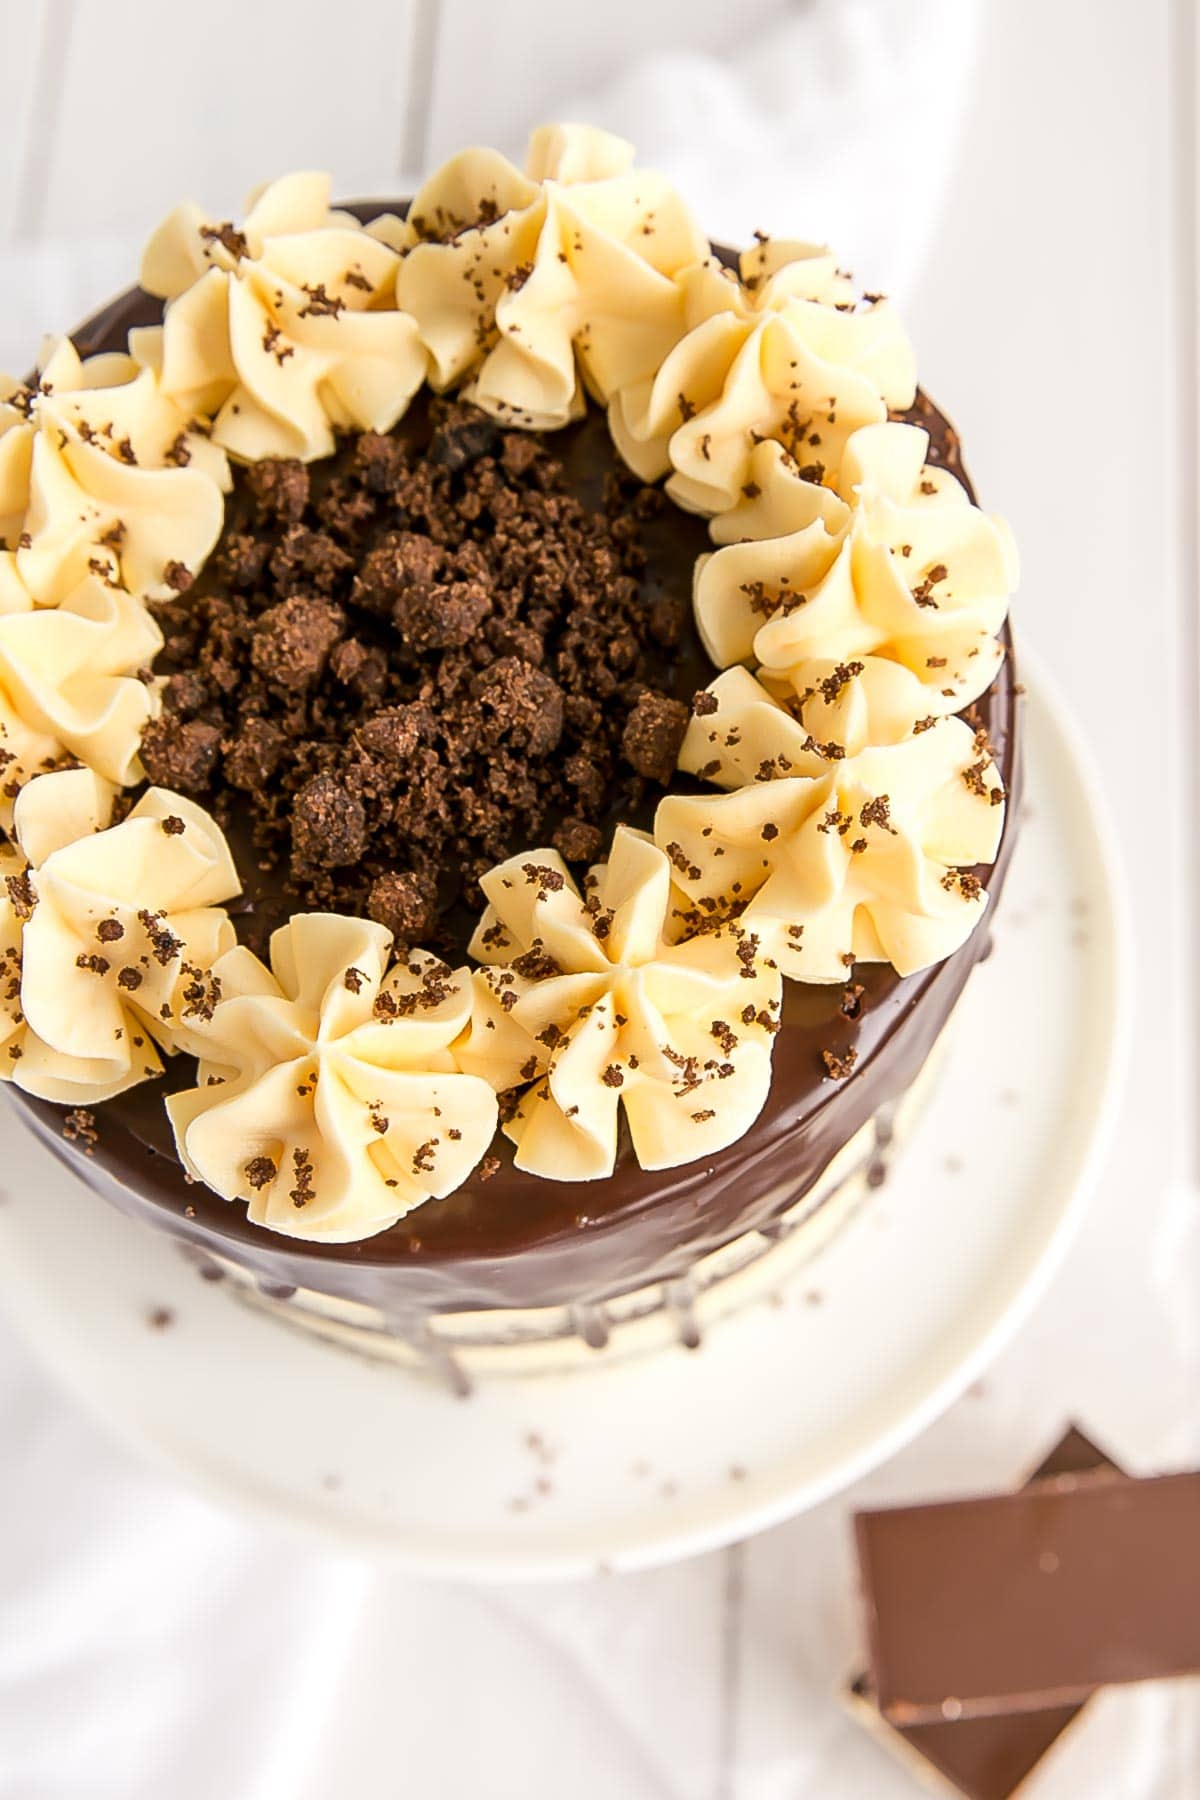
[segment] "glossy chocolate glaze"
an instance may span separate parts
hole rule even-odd
[[[500,1168],[489,1182],[475,1177],[448,1199],[428,1203],[383,1234],[348,1246],[290,1240],[248,1223],[242,1203],[228,1203],[186,1178],[175,1155],[162,1095],[191,1084],[191,1063],[175,1060],[164,1077],[96,1108],[98,1140],[90,1157],[62,1137],[63,1110],[7,1087],[31,1125],[65,1163],[123,1210],[167,1229],[196,1247],[234,1259],[271,1291],[306,1287],[379,1308],[404,1329],[430,1312],[593,1302],[637,1286],[683,1277],[699,1257],[775,1217],[804,1193],[861,1127],[900,1098],[916,1076],[989,942],[990,922],[1015,838],[1018,780],[1015,678],[1011,650],[995,683],[978,705],[1011,799],[998,863],[979,872],[992,894],[986,918],[959,953],[920,975],[902,979],[887,965],[863,965],[852,973],[864,990],[858,1020],[842,1015],[843,988],[786,983],[782,1031],[776,1040],[772,1089],[760,1118],[742,1140],[712,1158],[671,1171],[641,1171],[623,1130],[615,1175],[593,1184],[558,1183],[515,1170],[507,1140],[497,1137]],[[650,559],[648,583],[689,592],[694,558],[709,545],[703,522],[669,507],[643,534]],[[602,414],[591,408],[587,419],[556,438],[573,489],[593,500],[614,460]],[[74,334],[81,353],[122,347],[129,327],[158,320],[160,304],[135,289],[116,300]],[[956,433],[923,395],[910,416],[931,432],[931,459],[962,474]],[[711,679],[712,669],[691,632],[671,678],[682,697]],[[839,1083],[828,1079],[821,1052],[843,1055],[852,1046],[859,1055],[852,1077]]]

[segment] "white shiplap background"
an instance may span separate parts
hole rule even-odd
[[[638,113],[656,144],[686,129],[679,159],[696,169],[729,120],[699,103],[681,120],[680,93],[713,96],[775,26],[795,28],[784,67],[747,63],[742,162],[724,151],[711,198],[781,178],[763,159],[787,100],[817,124],[794,174],[794,210],[761,223],[816,235],[805,208],[843,185],[850,237],[860,230],[856,194],[888,191],[888,223],[922,246],[907,262],[904,298],[926,383],[962,424],[977,486],[1015,525],[1026,568],[1016,629],[1053,669],[1089,739],[1117,820],[1132,906],[1137,984],[1131,1081],[1105,1179],[1081,1243],[1051,1295],[985,1384],[860,1493],[914,1495],[1004,1482],[1030,1461],[1069,1413],[1139,1467],[1200,1455],[1195,1347],[1173,1329],[1195,1265],[1195,857],[1200,780],[1195,758],[1194,400],[1194,152],[1191,0],[997,0],[928,16],[935,0],[606,0],[594,7],[537,0],[293,0],[285,9],[238,0],[0,0],[0,364],[27,365],[42,328],[64,328],[126,279],[140,237],[185,194],[234,215],[248,186],[291,166],[332,167],[340,193],[386,192],[465,141],[492,141],[517,154],[529,125],[563,110]],[[856,1646],[845,1501],[694,1566],[546,1596],[447,1596],[418,1584],[345,1583],[314,1557],[265,1541],[253,1554],[304,1595],[328,1594],[342,1638],[398,1672],[394,1720],[367,1705],[342,1667],[341,1718],[284,1787],[237,1773],[270,1763],[232,1757],[219,1792],[302,1800],[355,1791],[601,1796],[698,1800],[902,1800],[908,1782],[840,1720],[831,1696]],[[41,1621],[59,1544],[97,1517],[88,1495],[55,1491],[51,1470],[96,1468],[102,1524],[118,1547],[118,1494],[179,1529],[233,1591],[229,1528],[106,1451],[70,1420],[11,1340],[0,1339],[0,1457],[13,1510],[0,1567],[0,1646],[17,1642],[6,1620]],[[1130,1800],[1195,1800],[1200,1747],[1196,1708],[1126,1695],[1089,1771],[1061,1792]],[[30,1701],[52,1702],[70,1671],[32,1653],[0,1660],[0,1800],[68,1800],[53,1742],[21,1735]],[[134,1710],[91,1791],[206,1800],[202,1761],[151,1788],[136,1781],[147,1718]],[[205,1676],[215,1648],[195,1624],[154,1640],[196,1697],[176,1747],[206,1743]],[[118,1593],[105,1589],[79,1630],[95,1656],[109,1640],[134,1660]],[[877,156],[868,132],[890,105],[925,135],[926,157]],[[873,86],[821,110],[855,47],[874,46]],[[657,54],[683,48],[689,60],[656,102],[636,80]],[[481,1697],[491,1748],[458,1729],[463,1680]],[[403,1770],[384,1760],[388,1725],[405,1739]],[[18,1746],[20,1782],[4,1787],[6,1747]]]
[[[6,242],[26,244],[75,235],[139,234],[184,193],[226,214],[237,211],[249,185],[285,168],[335,166],[341,192],[365,191],[440,159],[469,140],[518,149],[529,126],[554,113],[563,97],[601,86],[627,66],[631,53],[645,57],[685,41],[694,50],[731,51],[756,24],[786,11],[786,0],[746,0],[736,9],[706,0],[610,0],[596,8],[528,0],[294,0],[285,8],[231,0],[6,0],[0,11],[0,65],[10,72],[6,127],[0,151],[0,212]]]

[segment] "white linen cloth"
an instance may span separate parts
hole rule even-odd
[[[891,1464],[848,1494],[742,1547],[654,1573],[550,1588],[456,1588],[399,1577],[227,1516],[132,1462],[54,1390],[10,1332],[0,1335],[0,1800],[324,1800],[361,1795],[597,1800],[905,1800],[914,1783],[838,1708],[836,1691],[861,1654],[847,1518],[857,1503],[1001,1486],[1019,1477],[1073,1417],[1136,1469],[1197,1460],[1196,1198],[1182,1186],[1137,1195],[1107,1184],[1051,1294],[981,1386]],[[624,131],[695,193],[714,232],[741,239],[755,225],[830,235],[864,280],[902,295],[922,272],[970,83],[978,9],[962,0],[847,0],[803,7],[728,63],[690,55],[651,61],[605,93],[562,108]],[[1200,1700],[1191,1685],[1106,1695],[1062,1758],[1039,1776],[1037,1800],[1191,1800],[1200,1790]],[[67,326],[124,280],[137,246],[111,243],[12,252],[0,270],[0,366],[26,367],[42,328]]]
[[[10,1800],[333,1800],[349,1795],[422,1796],[422,1800],[539,1800],[567,1791],[582,1800],[907,1800],[913,1779],[841,1711],[837,1692],[862,1655],[848,1518],[857,1504],[1000,1487],[1017,1479],[1073,1416],[1135,1468],[1194,1462],[1198,1445],[1187,1424],[1200,1358],[1179,1272],[1197,1255],[1194,1197],[1166,1196],[1132,1235],[1119,1196],[1099,1201],[1051,1295],[980,1386],[889,1465],[843,1496],[742,1546],[660,1571],[545,1587],[460,1587],[406,1578],[229,1517],[116,1450],[58,1394],[0,1325],[0,1444],[3,1454],[0,1548],[0,1797]],[[1108,1693],[1042,1769],[1034,1800],[1193,1800],[1200,1792],[1200,1684]],[[1105,1341],[1096,1338],[1098,1300],[1119,1278],[1143,1294]]]

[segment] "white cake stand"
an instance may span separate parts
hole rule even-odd
[[[1121,904],[1100,813],[1061,705],[1038,676],[1025,703],[1027,808],[990,958],[970,981],[939,1090],[886,1184],[833,1243],[781,1288],[710,1330],[702,1347],[537,1379],[491,1378],[464,1402],[425,1377],[314,1341],[241,1302],[228,1284],[204,1282],[169,1239],[122,1217],[72,1179],[10,1114],[3,1117],[5,1205],[0,1206],[0,1303],[62,1382],[112,1432],[224,1502],[425,1572],[464,1577],[560,1576],[648,1565],[719,1546],[821,1501],[897,1451],[964,1390],[1020,1324],[1047,1283],[1076,1226],[1099,1156],[1127,1035]]]

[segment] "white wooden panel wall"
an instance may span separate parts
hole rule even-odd
[[[586,6],[571,0],[503,0],[492,8],[476,0],[440,0],[429,138],[429,158],[435,162],[466,141],[494,143],[512,152],[519,152],[529,128],[547,118],[570,116],[571,101],[599,90],[632,65],[670,50],[718,53],[735,48],[762,21],[787,10],[787,0],[740,0],[716,4],[711,0],[594,0]]]
[[[286,9],[244,0],[0,0],[0,67],[5,71],[6,117],[0,140],[0,245],[141,236],[172,203],[187,195],[224,214],[238,211],[249,187],[290,167],[330,167],[340,193],[381,191],[402,172],[413,173],[465,142],[496,142],[517,152],[530,125],[604,82],[630,61],[683,42],[694,51],[729,47],[754,19],[782,11],[789,0],[745,0],[738,10],[716,0],[609,0],[597,7],[516,0],[292,0]]]
[[[0,137],[0,243],[8,243],[15,235],[25,184],[39,179],[35,160],[33,120],[45,107],[37,88],[41,65],[40,46],[54,6],[49,0],[41,17],[38,8],[18,0],[0,0],[0,61],[5,87],[5,125]]]
[[[293,0],[285,10],[240,0],[207,0],[203,6],[162,4],[162,0],[106,0],[104,5],[37,0],[42,28],[37,46],[40,104],[30,122],[13,223],[21,240],[143,231],[177,200],[187,194],[224,213],[239,210],[247,188],[288,168],[336,165],[340,186],[347,190],[393,172],[401,151],[414,10],[408,0],[340,0],[336,7],[313,0]]]

